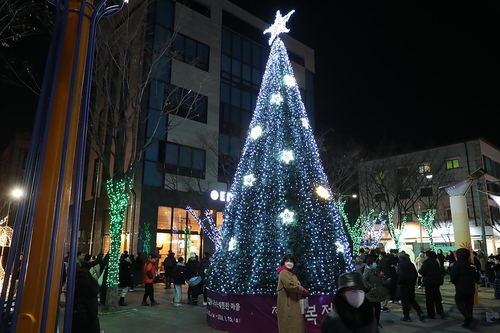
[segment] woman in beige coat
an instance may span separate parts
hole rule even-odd
[[[305,324],[303,315],[300,308],[300,300],[308,295],[308,290],[302,287],[293,270],[293,269],[296,264],[296,258],[291,254],[286,254],[282,260],[280,266],[277,270],[279,277],[277,289],[278,290],[277,305],[278,327],[279,333],[305,333]]]

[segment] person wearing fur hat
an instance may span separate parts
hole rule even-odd
[[[475,265],[471,260],[471,250],[464,248],[459,248],[456,252],[457,260],[451,268],[450,275],[451,282],[455,285],[455,303],[457,308],[464,318],[464,322],[461,326],[465,328],[474,329],[478,322],[473,316],[474,298],[476,290],[476,284],[480,278],[480,274]]]
[[[304,316],[301,311],[299,299],[305,298],[308,294],[308,290],[301,286],[301,284],[294,272],[294,268],[296,265],[296,258],[291,254],[286,254],[283,258],[277,270],[279,276],[277,288],[278,294],[277,299],[278,333],[305,333],[305,327]]]
[[[371,303],[365,297],[364,291],[365,287],[363,282],[362,275],[357,272],[348,272],[340,275],[338,279],[338,289],[334,299],[334,306],[333,311],[327,314],[323,319],[321,325],[321,333],[378,333],[379,329],[374,314]]]

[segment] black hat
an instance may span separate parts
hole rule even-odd
[[[351,287],[357,287],[364,290],[364,286],[361,273],[355,272],[348,272],[340,275],[338,281],[338,289],[339,291],[344,288]]]

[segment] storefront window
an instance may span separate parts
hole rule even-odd
[[[164,259],[166,258],[171,247],[171,242],[172,238],[170,233],[162,232],[157,232],[157,238],[156,242],[161,249],[160,251],[159,249],[159,254],[158,265],[160,272],[164,272],[163,263]]]
[[[110,248],[110,237],[107,233],[103,238],[103,253],[106,254],[109,252]]]
[[[217,212],[216,219],[216,224],[217,228],[220,228],[222,226],[223,218],[223,213],[221,212]]]
[[[185,208],[160,207],[158,207],[157,237],[156,242],[159,247],[163,247],[159,252],[160,256],[159,261],[160,272],[163,272],[162,264],[170,249],[177,258],[181,256],[188,260],[191,252],[195,252],[198,256],[201,248],[201,227],[195,218],[187,212]],[[199,209],[194,211],[197,216],[202,213]]]
[[[188,225],[188,231],[189,229],[192,234],[192,232],[196,232],[200,233],[201,231],[201,227],[197,221],[192,215],[188,213],[187,215]],[[195,213],[197,217],[200,217],[200,210],[194,210],[194,214]]]
[[[174,217],[172,225],[172,230],[175,231],[184,231],[186,228],[186,215],[188,214],[186,210],[182,208],[174,208]]]
[[[172,215],[172,208],[170,207],[165,207],[162,206],[158,207],[158,219],[157,228],[160,229],[165,230],[169,230],[171,229]]]

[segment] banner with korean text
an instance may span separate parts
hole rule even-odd
[[[245,333],[264,332],[269,333],[278,332],[277,317],[277,295],[242,295],[224,294],[218,293],[208,290],[207,309],[207,323],[213,328],[225,331],[237,333]],[[304,315],[305,324],[307,333],[320,333],[320,327],[323,317],[328,313],[332,311],[334,295],[309,295],[309,307]]]

